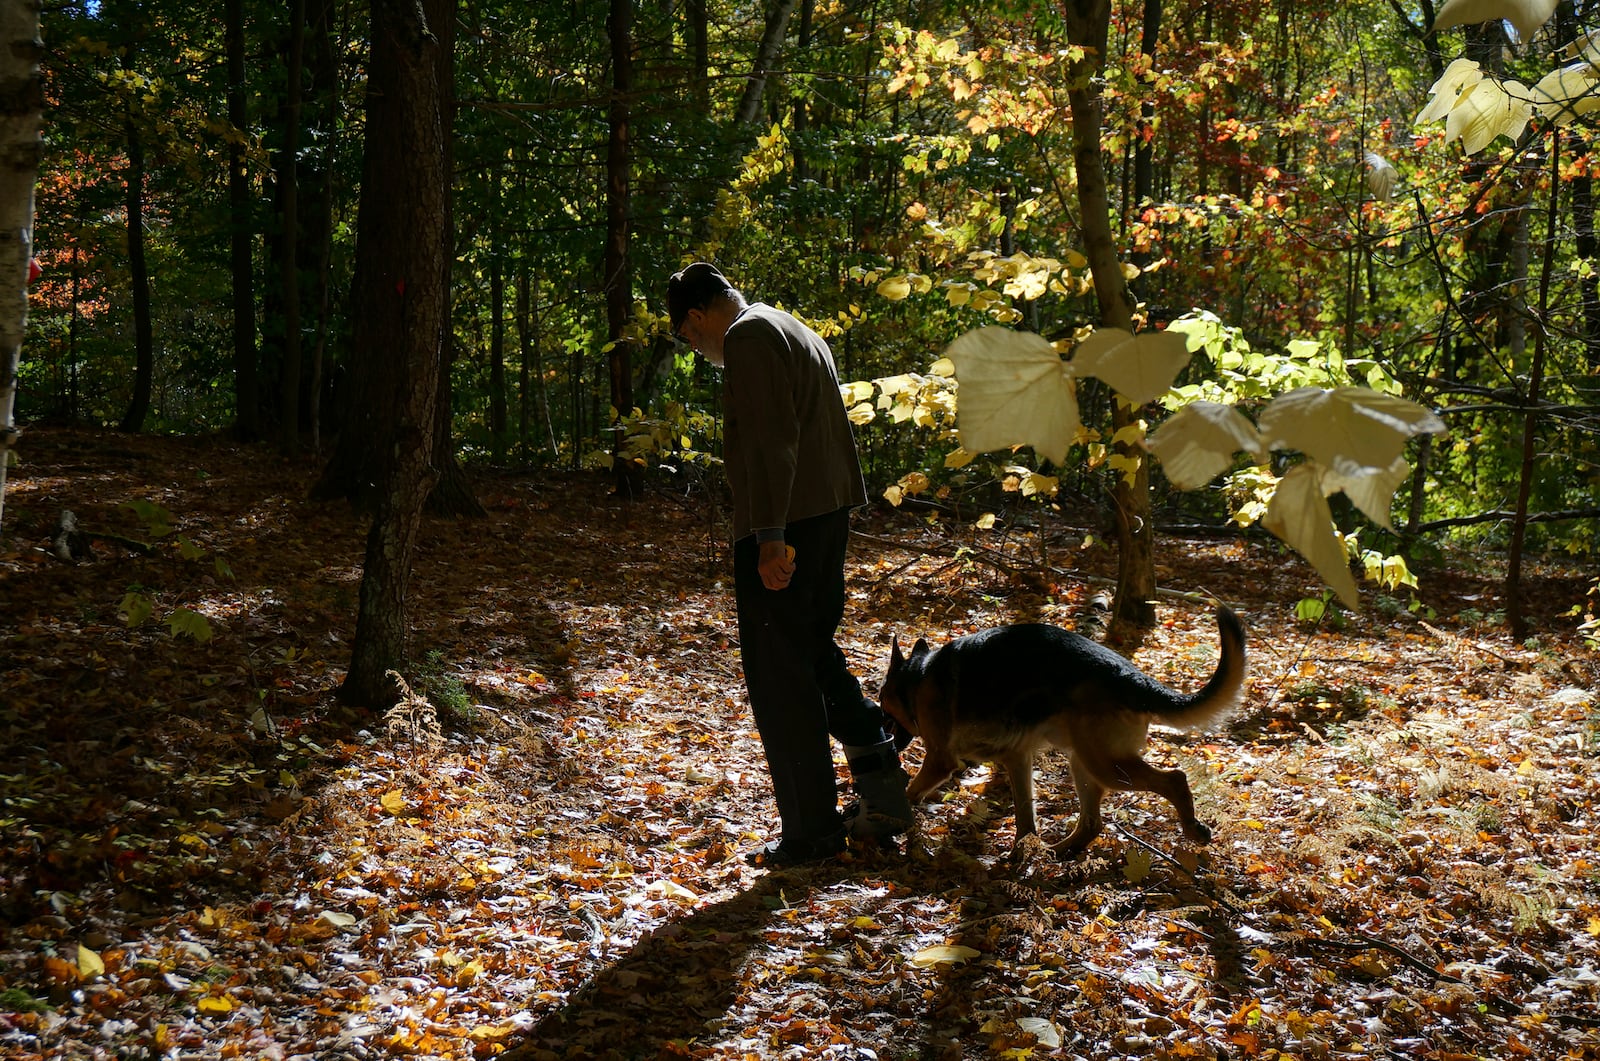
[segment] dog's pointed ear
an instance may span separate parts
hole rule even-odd
[[[890,669],[893,670],[902,664],[904,660],[898,641],[898,635],[891,635],[891,650]]]
[[[928,654],[931,650],[925,638],[919,638],[916,642],[912,649],[911,658],[915,659]]]

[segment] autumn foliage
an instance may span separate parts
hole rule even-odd
[[[0,669],[0,1052],[11,1058],[656,1058],[1590,1057],[1597,1048],[1600,882],[1592,836],[1600,801],[1596,662],[1555,613],[1582,596],[1583,581],[1548,567],[1533,582],[1538,637],[1514,644],[1493,612],[1495,574],[1479,562],[1423,572],[1419,614],[1372,596],[1364,616],[1333,627],[1296,624],[1289,604],[1318,585],[1314,572],[1271,540],[1164,539],[1162,585],[1229,600],[1249,624],[1252,668],[1247,708],[1223,732],[1154,741],[1151,760],[1186,769],[1216,840],[1202,851],[1185,844],[1155,797],[1112,797],[1109,830],[1081,863],[1058,863],[1041,844],[1009,858],[1014,825],[1005,782],[977,769],[921,815],[905,849],[862,850],[817,869],[765,874],[738,857],[772,827],[765,772],[740,680],[726,553],[708,494],[662,479],[644,504],[624,506],[590,475],[494,476],[479,482],[487,519],[427,522],[419,549],[409,697],[384,719],[346,715],[334,700],[354,619],[364,523],[345,509],[302,499],[313,466],[223,444],[38,430],[14,476],[1,564]],[[996,536],[882,507],[857,519],[843,644],[857,672],[875,687],[893,634],[943,640],[997,622],[1040,618],[1075,627],[1114,561],[1094,530],[1061,520]],[[1192,686],[1214,663],[1215,630],[1206,604],[1169,595],[1148,638],[1120,648],[1169,685]],[[1075,810],[1064,762],[1047,756],[1038,768],[1042,839],[1059,840]],[[61,508],[90,530],[154,542],[149,556],[104,539],[75,565],[47,553]],[[152,607],[138,626],[122,608],[136,589]],[[172,514],[170,533],[152,537],[151,503]],[[180,608],[204,617],[204,627],[167,624]]]

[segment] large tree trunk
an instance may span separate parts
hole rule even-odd
[[[1086,48],[1091,77],[1071,76],[1076,87],[1069,91],[1083,240],[1096,290],[1101,325],[1131,331],[1133,305],[1114,242],[1110,218],[1110,204],[1101,145],[1102,108],[1096,82],[1105,62],[1110,10],[1109,0],[1063,0],[1062,7],[1070,43]],[[1153,626],[1155,619],[1154,531],[1149,491],[1149,458],[1131,428],[1141,420],[1138,410],[1114,396],[1112,422],[1116,437],[1112,449],[1138,467],[1131,476],[1117,471],[1113,491],[1119,546],[1117,583],[1112,619],[1141,627]]]
[[[230,215],[230,267],[232,280],[233,356],[236,407],[234,431],[237,438],[248,443],[259,439],[261,430],[257,368],[256,317],[252,252],[254,233],[254,202],[250,193],[243,136],[248,128],[243,0],[227,0],[225,13],[228,72],[227,105],[229,121],[239,136],[228,145],[228,192]]]
[[[441,371],[439,375],[433,443],[433,464],[440,474],[428,499],[428,510],[437,515],[481,517],[485,514],[456,455],[453,438],[452,403],[453,371],[455,355],[449,298],[454,241],[454,119],[456,110],[453,62],[457,0],[422,0],[426,17],[438,40],[438,76],[441,118],[444,138],[442,147],[446,184],[444,211],[447,252],[442,263],[443,287],[446,293],[446,309],[443,326]]]
[[[632,371],[632,343],[625,335],[632,316],[632,286],[628,255],[630,180],[630,106],[627,98],[632,90],[632,0],[611,0],[608,24],[612,65],[612,92],[608,110],[609,130],[607,157],[607,224],[604,266],[604,282],[610,350],[608,360],[611,405],[619,419],[629,417],[634,407]],[[625,498],[636,495],[640,481],[639,468],[619,458],[615,464],[617,489]],[[613,426],[612,454],[618,455],[623,438],[619,422]]]
[[[310,379],[307,388],[307,414],[313,452],[322,451],[324,381],[332,313],[330,276],[335,206],[334,174],[337,166],[342,99],[338,61],[331,35],[332,0],[315,0],[307,15],[308,48],[304,68],[313,92],[304,102],[310,109],[304,123],[322,149],[307,158],[297,177],[302,224],[302,247],[312,252],[302,255],[302,262],[310,267],[311,283],[310,301],[315,313],[309,362]]]
[[[280,381],[280,450],[286,454],[295,454],[299,446],[301,397],[301,353],[299,275],[298,159],[305,21],[305,0],[290,0],[288,14],[288,49],[286,100],[283,115],[283,143],[279,159],[282,237],[279,243],[279,278],[283,311],[283,352]]]
[[[41,151],[40,127],[43,95],[39,64],[43,49],[39,34],[39,10],[37,0],[0,0],[0,117],[0,290],[6,293],[0,301],[0,527],[3,523],[6,470],[18,434],[14,418],[15,398],[27,317],[29,267],[32,257],[34,194]]]
[[[372,0],[368,105],[353,292],[352,387],[357,393],[349,429],[369,436],[375,444],[365,447],[364,481],[369,482],[374,517],[367,544],[351,664],[340,694],[345,701],[384,706],[398,698],[396,683],[387,675],[405,662],[407,588],[424,505],[437,474],[431,462],[442,339],[448,302],[443,263],[449,250],[446,216],[447,182],[436,37],[431,33],[419,0]]]

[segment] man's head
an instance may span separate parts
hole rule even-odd
[[[743,297],[716,267],[707,262],[696,262],[673,274],[669,281],[667,298],[670,324],[674,335],[691,345],[715,364],[721,365],[723,360],[722,341],[728,327],[744,304]]]

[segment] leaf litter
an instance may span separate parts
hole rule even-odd
[[[593,475],[493,476],[481,482],[486,520],[428,519],[412,583],[413,695],[386,715],[352,713],[334,699],[352,634],[364,526],[351,512],[302,500],[315,465],[271,460],[225,442],[34,431],[7,496],[0,682],[0,1054],[16,1058],[1391,1058],[1574,1058],[1600,1051],[1600,857],[1594,852],[1600,724],[1595,660],[1559,614],[1582,597],[1582,578],[1553,568],[1531,580],[1538,639],[1514,645],[1492,615],[1498,591],[1482,569],[1425,572],[1420,596],[1437,618],[1377,606],[1332,628],[1295,624],[1293,602],[1317,589],[1309,570],[1267,542],[1163,540],[1161,584],[1217,593],[1245,613],[1253,651],[1249,705],[1223,732],[1154,736],[1152,759],[1187,769],[1215,843],[1190,849],[1152,796],[1115,798],[1108,832],[1081,862],[1061,864],[1037,838],[1015,846],[1008,786],[984,766],[945,788],[905,843],[794,872],[753,871],[740,858],[774,828],[763,760],[741,686],[726,550],[708,541],[715,510],[704,495],[658,488],[647,503],[622,506]],[[858,517],[842,643],[865,687],[876,687],[891,635],[942,640],[996,623],[1038,618],[1073,626],[1115,556],[1069,524],[1054,527],[1046,566],[1037,539],[873,511]],[[1164,598],[1160,626],[1124,652],[1169,684],[1192,688],[1209,671],[1216,643],[1208,608]],[[138,538],[135,501],[162,505],[187,544],[141,553],[106,540],[75,566],[48,555],[50,528],[65,507],[87,528]],[[1063,759],[1040,760],[1040,819],[1047,838],[1063,836],[1076,807]],[[164,619],[131,626],[119,605],[133,592]],[[206,640],[164,622],[178,608],[206,617]]]

